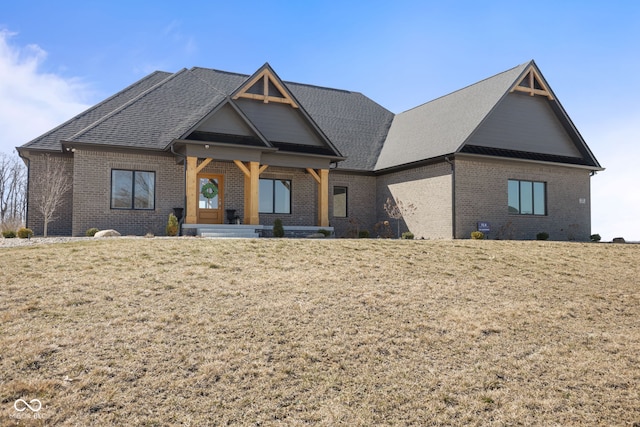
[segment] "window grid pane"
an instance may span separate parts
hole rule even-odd
[[[540,182],[512,180],[508,180],[508,212],[511,214],[534,215],[538,215],[542,216],[546,215],[546,183]]]
[[[132,171],[112,170],[111,206],[113,209],[132,209],[132,179],[133,173]]]
[[[128,209],[153,210],[155,207],[155,172],[111,169],[111,209]]]
[[[154,209],[154,204],[155,191],[154,188],[154,172],[147,172],[135,171],[134,204],[134,209]]]
[[[347,187],[334,187],[333,192],[333,217],[347,217]]]
[[[273,181],[268,179],[259,179],[259,213],[273,213]]]

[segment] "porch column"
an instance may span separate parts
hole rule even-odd
[[[259,162],[249,162],[250,178],[249,198],[250,198],[249,220],[249,224],[254,225],[259,225],[259,179],[260,171],[259,173],[260,166]]]
[[[198,189],[197,174],[207,165],[213,160],[210,158],[205,159],[199,166],[198,164],[198,157],[186,157],[186,205],[185,224],[197,224]]]
[[[329,187],[328,183],[329,169],[320,169],[317,171],[308,167],[307,170],[318,184],[318,221],[317,225],[320,227],[329,227]]]
[[[259,176],[269,165],[262,165],[261,167],[259,162],[248,162],[248,166],[238,160],[234,160],[235,165],[244,173],[244,224],[259,225]]]

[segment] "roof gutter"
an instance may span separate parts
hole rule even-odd
[[[451,165],[451,176],[452,174],[451,182],[452,190],[451,188],[452,205],[451,210],[452,208],[452,238],[455,239],[456,237],[456,187],[455,170],[455,166],[454,162],[449,159],[449,156],[444,156],[444,160]]]

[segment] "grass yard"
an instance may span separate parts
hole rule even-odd
[[[640,245],[489,241],[293,240],[142,239],[118,238],[0,249],[0,425],[142,426],[287,425],[483,425],[640,425]],[[13,407],[17,399],[41,401],[41,411],[18,411]]]

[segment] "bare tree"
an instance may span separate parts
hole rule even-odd
[[[43,234],[47,238],[48,230],[48,224],[58,218],[57,212],[64,200],[64,196],[72,187],[71,179],[65,172],[63,160],[54,158],[47,154],[44,159],[44,165],[33,178],[32,184],[35,191],[34,204],[36,209],[42,214],[43,220]]]
[[[14,229],[23,223],[26,206],[26,169],[24,165],[18,157],[11,158],[4,153],[0,153],[0,224],[5,228],[9,227]]]
[[[401,200],[395,201],[389,196],[383,206],[385,211],[389,217],[396,220],[397,224],[397,237],[400,238],[400,221],[403,217],[403,210],[405,214],[410,214],[414,212],[416,208],[412,203],[406,206],[405,207]]]

